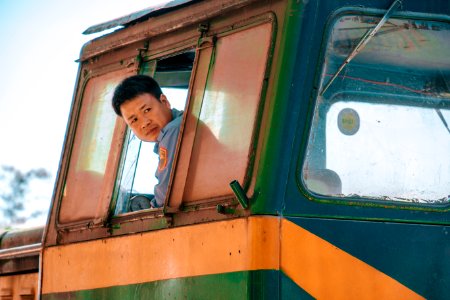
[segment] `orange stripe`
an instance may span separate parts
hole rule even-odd
[[[287,220],[282,220],[281,265],[282,271],[309,294],[318,299],[425,299],[392,278],[308,231]]]
[[[44,250],[43,294],[90,289],[176,278],[232,272],[265,269],[278,270],[280,265],[283,272],[298,285],[315,298],[339,299],[423,299],[422,297],[387,275],[315,235],[287,220],[281,220],[281,254],[280,251],[280,218],[268,217],[252,217],[162,230],[126,236],[49,248]]]
[[[120,285],[124,285],[175,278],[240,271],[263,269],[278,269],[279,263],[279,218],[271,217],[252,217],[163,230],[49,248],[44,250],[43,271],[43,283],[42,290],[44,294],[99,288]]]

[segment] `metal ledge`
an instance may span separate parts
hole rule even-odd
[[[5,249],[0,250],[0,260],[6,260],[19,258],[36,255],[39,255],[41,250],[42,250],[42,244],[40,243],[36,243],[34,244],[33,244]]]

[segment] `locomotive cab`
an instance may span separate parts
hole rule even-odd
[[[90,27],[85,33],[95,33],[117,26],[121,28],[86,43],[80,54],[78,75],[49,218],[40,244],[31,250],[35,265],[7,276],[31,274],[27,282],[39,279],[33,288],[42,299],[84,298],[119,299],[264,299],[329,299],[450,299],[449,225],[450,221],[450,59],[450,11],[447,1],[353,0],[296,1],[292,0],[182,0]],[[163,158],[154,155],[154,144],[140,141],[113,110],[111,100],[116,86],[124,79],[137,73],[152,76],[159,82],[172,107],[184,112],[163,207],[151,208],[149,204],[156,181],[153,174]],[[0,249],[0,261],[18,261],[20,246],[10,253]]]

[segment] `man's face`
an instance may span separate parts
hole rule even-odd
[[[161,95],[159,102],[153,95],[145,93],[147,94],[142,94],[123,103],[120,107],[122,115],[126,123],[140,140],[150,142],[155,142],[162,128],[164,128],[172,119],[172,115],[170,105],[165,95]]]

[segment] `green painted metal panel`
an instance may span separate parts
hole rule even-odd
[[[201,276],[174,279],[123,286],[118,286],[96,289],[43,295],[41,299],[46,300],[75,299],[102,299],[106,300],[141,299],[225,299],[229,300],[236,299],[277,299],[279,290],[278,281],[279,272],[271,270],[263,271],[250,271]]]
[[[316,299],[313,297],[308,293],[300,287],[291,279],[282,272],[280,274],[280,299],[292,299],[305,300]]]
[[[286,128],[294,129],[289,124],[289,115],[290,109],[286,100],[289,96],[291,79],[294,71],[294,62],[296,58],[296,45],[298,44],[299,32],[301,28],[302,12],[303,3],[299,1],[289,1],[285,11],[286,16],[285,21],[279,29],[282,33],[279,52],[278,56],[274,58],[272,63],[275,67],[274,73],[271,77],[276,79],[274,82],[273,91],[269,97],[269,114],[270,124],[266,125],[270,130],[265,136],[259,137],[267,141],[266,146],[263,150],[259,165],[264,167],[259,169],[258,174],[258,178],[255,189],[255,196],[251,205],[251,211],[254,213],[272,213],[280,210],[281,204],[280,197],[275,197],[281,192],[280,187],[283,187],[284,177],[286,173],[279,169],[284,167],[280,162],[282,163],[281,154],[286,147],[291,148],[287,143],[292,143],[292,140],[286,139]]]

